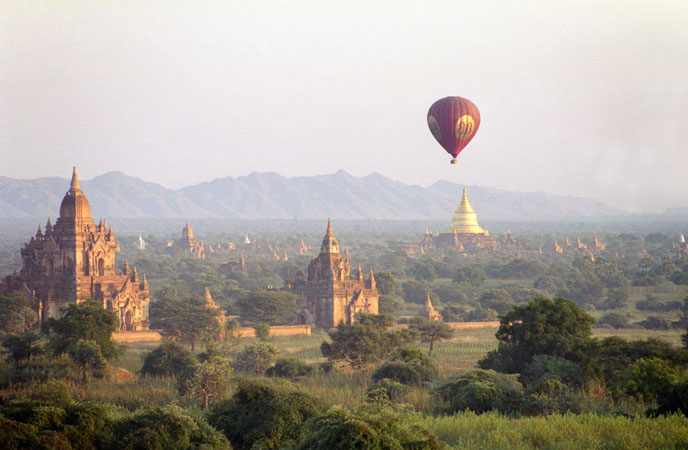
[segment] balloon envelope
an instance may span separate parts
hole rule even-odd
[[[430,130],[435,138],[449,154],[456,158],[466,145],[473,139],[480,125],[480,114],[478,108],[470,101],[461,97],[446,97],[435,102],[430,108],[428,112],[427,119]]]

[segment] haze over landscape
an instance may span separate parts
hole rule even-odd
[[[679,1],[569,2],[565,4],[544,1],[446,2],[205,2],[201,5],[178,2],[24,2],[0,1],[0,175],[16,179],[66,176],[74,164],[86,180],[114,170],[174,189],[224,177],[242,177],[257,171],[310,177],[344,170],[356,177],[376,172],[401,183],[429,187],[439,180],[513,191],[531,191],[591,198],[624,211],[661,212],[667,208],[687,206],[685,176],[688,103],[688,4]],[[479,106],[483,125],[454,167],[427,130],[424,114],[435,99],[449,95],[466,96]]]

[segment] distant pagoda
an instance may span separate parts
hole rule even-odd
[[[498,244],[488,231],[484,229],[478,224],[477,215],[468,200],[466,188],[464,186],[462,198],[460,203],[454,212],[451,225],[444,231],[435,236],[427,231],[421,244],[425,250],[446,251],[452,250],[457,251],[463,251],[467,249],[477,249],[484,248],[493,250],[497,248]]]

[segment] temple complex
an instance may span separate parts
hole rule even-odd
[[[180,241],[178,241],[178,245],[183,249],[185,253],[189,254],[193,257],[197,259],[205,259],[206,257],[205,248],[204,243],[200,241],[195,240],[193,230],[187,220],[185,227],[182,230],[182,236]]]
[[[48,219],[44,234],[39,227],[35,236],[21,249],[22,267],[19,273],[5,278],[0,286],[0,291],[7,292],[20,291],[28,298],[40,321],[50,317],[60,317],[61,307],[71,303],[80,303],[90,298],[102,304],[104,308],[115,311],[119,319],[120,331],[148,330],[148,309],[150,294],[145,275],[140,277],[135,267],[132,271],[127,262],[119,273],[115,266],[115,253],[120,250],[112,229],[101,219],[97,225],[91,217],[90,205],[80,185],[75,167],[70,186],[61,203],[60,215],[53,226]]]
[[[357,313],[378,314],[378,304],[379,294],[377,290],[373,273],[371,269],[367,280],[359,264],[355,279],[351,277],[351,265],[348,255],[345,259],[340,253],[339,245],[332,231],[331,223],[328,218],[328,226],[321,247],[319,255],[309,263],[307,279],[300,272],[296,274],[296,278],[293,283],[288,273],[285,279],[285,288],[302,296],[302,311],[298,320],[303,323],[312,322],[325,329],[329,329],[341,323],[353,324]]]
[[[466,189],[464,186],[461,202],[454,212],[451,225],[444,231],[435,236],[427,231],[421,244],[424,250],[445,251],[453,250],[456,251],[462,251],[470,249],[496,249],[498,245],[497,241],[492,237],[488,231],[479,226],[477,219],[477,215],[468,201]]]

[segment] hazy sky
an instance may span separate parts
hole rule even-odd
[[[688,204],[688,4],[684,1],[395,1],[119,1],[0,1],[0,175],[12,177],[68,176],[74,163],[85,180],[114,169],[173,188],[221,177],[272,171],[288,176],[331,173],[342,168],[357,176],[375,171],[402,182],[427,186],[439,179],[509,189],[594,197],[621,209],[651,211]],[[481,128],[453,167],[425,125],[427,109],[437,98],[456,94],[471,99],[481,111]]]

